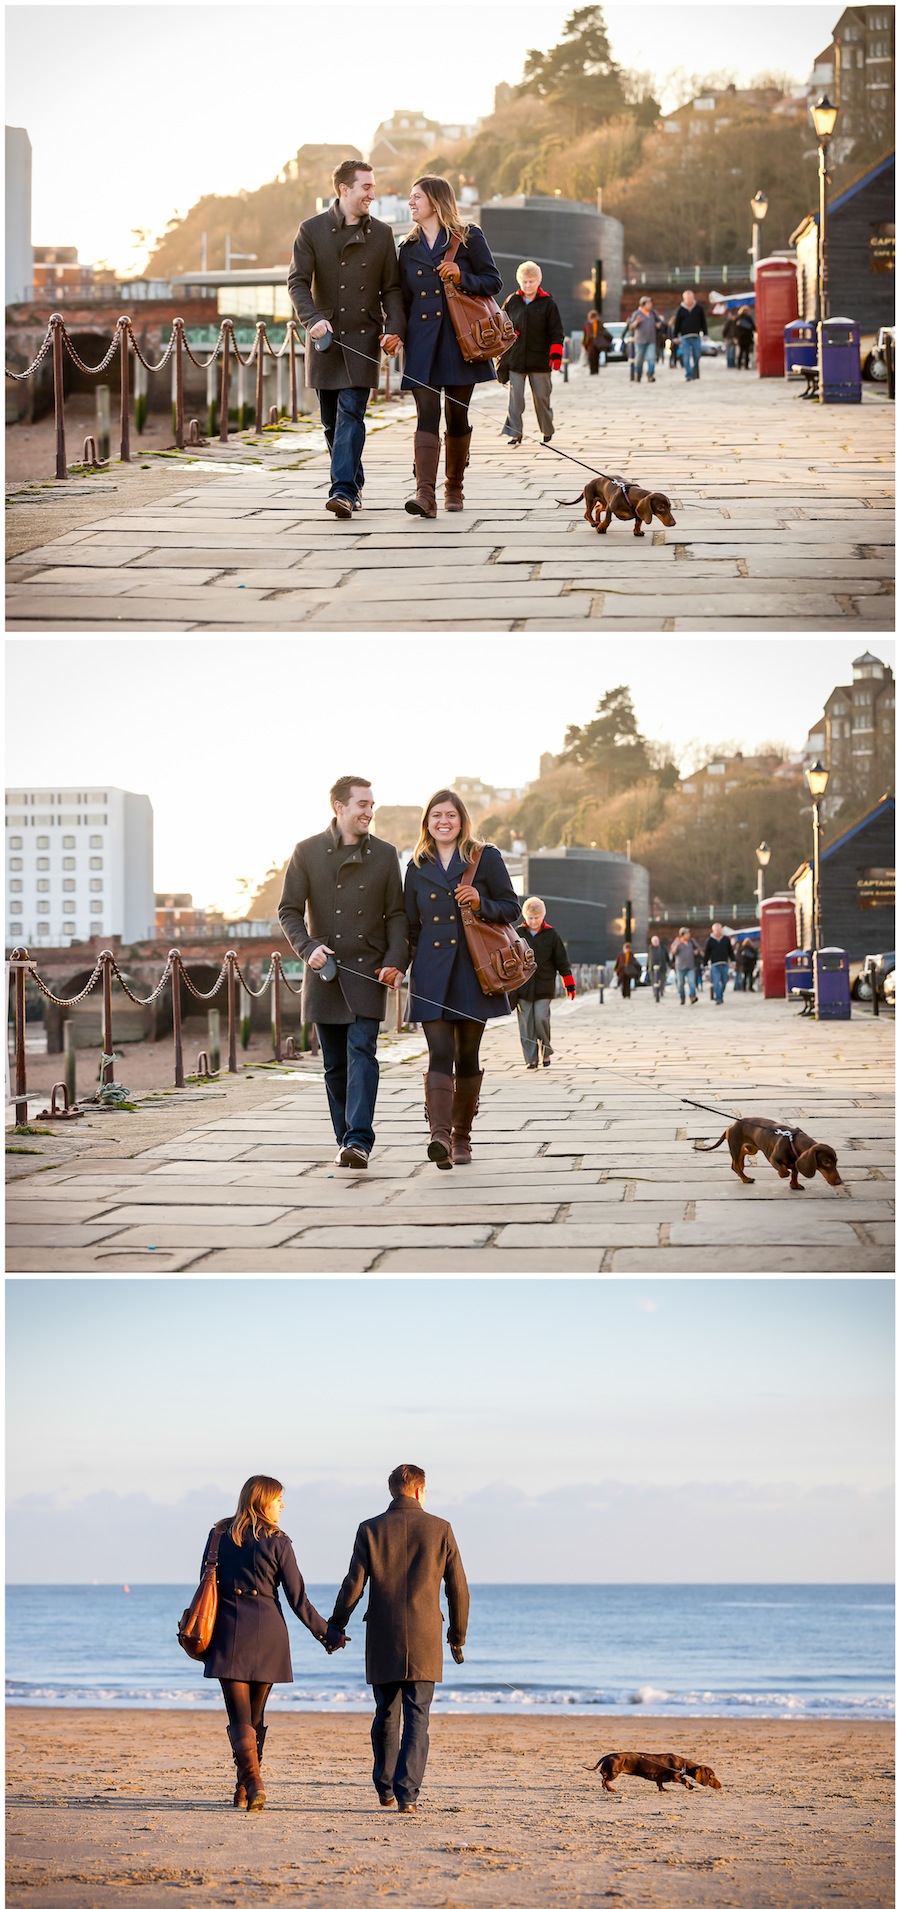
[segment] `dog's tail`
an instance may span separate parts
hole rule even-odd
[[[727,1138],[728,1129],[726,1129],[721,1136],[719,1140],[710,1145],[695,1144],[695,1150],[700,1151],[713,1151],[718,1149]]]
[[[582,489],[574,499],[570,500],[557,500],[557,507],[570,507],[583,501],[584,492]]]

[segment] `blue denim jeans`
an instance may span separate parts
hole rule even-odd
[[[710,964],[710,973],[714,1003],[722,1003],[728,979],[728,966],[727,962],[714,962]]]
[[[634,349],[634,369],[636,381],[640,381],[645,364],[649,378],[655,377],[656,361],[656,345],[655,340],[648,340],[644,342],[636,341]]]
[[[380,1796],[395,1795],[398,1804],[416,1802],[424,1776],[429,1748],[429,1713],[435,1687],[433,1682],[409,1680],[373,1685],[376,1712],[371,1729],[373,1752],[373,1782]]]
[[[380,1022],[374,1019],[359,1018],[348,1024],[316,1024],[324,1064],[326,1090],[335,1137],[341,1146],[358,1146],[370,1153],[374,1144],[373,1117],[379,1082],[376,1046]]]
[[[372,392],[367,388],[353,387],[339,390],[320,390],[318,394],[323,430],[331,457],[331,484],[329,496],[341,495],[353,501],[360,495],[364,482],[362,455],[366,435],[365,411]]]
[[[685,984],[686,982],[692,1000],[697,998],[696,972],[694,967],[684,970],[676,968],[676,982],[680,1000],[683,1004],[685,997]]]
[[[699,334],[693,335],[682,335],[680,339],[681,351],[681,358],[685,368],[686,381],[698,378],[701,352],[701,338]]]

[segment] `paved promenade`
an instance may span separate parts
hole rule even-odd
[[[496,1024],[485,1037],[486,1075],[472,1167],[442,1174],[426,1161],[421,1082],[423,1043],[415,1034],[386,1050],[378,1108],[378,1145],[366,1174],[335,1169],[322,1080],[316,1068],[295,1079],[236,1083],[229,1099],[175,1103],[177,1130],[159,1138],[160,1113],[97,1116],[38,1145],[39,1157],[9,1156],[17,1178],[7,1191],[9,1272],[383,1273],[408,1274],[889,1273],[893,1267],[893,1022],[855,1015],[848,1024],[801,1020],[796,1007],[729,992],[720,1010],[707,997],[682,1009],[672,993],[658,1006],[643,989],[626,1004],[615,994],[554,1006],[555,1056],[550,1070],[525,1071],[514,1021]],[[708,1156],[695,1151],[695,1140],[719,1138],[730,1114],[757,1111],[798,1125],[836,1147],[845,1185],[833,1190],[819,1177],[795,1195],[764,1161],[751,1168],[754,1187],[742,1186],[730,1169],[727,1146]],[[721,1115],[689,1108],[683,1096],[723,1108]]]
[[[257,441],[208,446],[194,480],[186,462],[184,486],[144,504],[133,481],[118,498],[114,467],[96,501],[96,515],[72,526],[50,495],[42,507],[47,536],[9,563],[8,628],[12,632],[482,631],[836,631],[861,637],[893,630],[893,407],[880,390],[865,388],[861,406],[804,403],[792,386],[727,371],[723,360],[707,360],[698,385],[663,367],[653,386],[631,384],[625,366],[608,367],[595,379],[576,366],[567,386],[554,379],[555,447],[543,448],[536,431],[516,450],[500,436],[506,396],[496,385],[479,390],[472,405],[475,430],[464,517],[441,512],[435,524],[408,517],[401,506],[410,489],[413,413],[408,401],[383,407],[367,444],[365,509],[345,524],[325,516],[328,475],[322,436],[307,423]],[[558,449],[608,473],[624,472],[673,499],[676,528],[655,524],[637,541],[624,523],[598,538],[577,508],[559,509],[587,482],[588,472],[554,454]]]

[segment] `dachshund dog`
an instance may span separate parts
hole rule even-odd
[[[598,475],[588,483],[574,500],[559,500],[560,506],[569,507],[583,500],[586,506],[584,516],[600,534],[605,534],[613,517],[634,523],[634,536],[643,536],[643,526],[650,524],[655,515],[666,527],[675,527],[669,498],[663,493],[647,490],[622,477]]]
[[[770,1119],[758,1117],[738,1120],[712,1145],[697,1147],[696,1151],[715,1151],[727,1139],[731,1156],[732,1169],[746,1186],[755,1184],[743,1170],[746,1157],[761,1151],[781,1178],[789,1178],[791,1190],[802,1191],[797,1175],[812,1179],[818,1170],[830,1186],[837,1187],[843,1184],[837,1169],[837,1155],[832,1147],[816,1142],[799,1128],[780,1126]]]
[[[721,1784],[710,1767],[699,1765],[671,1753],[651,1754],[633,1752],[629,1753],[607,1753],[592,1769],[600,1769],[603,1789],[618,1794],[613,1788],[613,1780],[623,1774],[631,1774],[656,1783],[660,1793],[667,1784],[678,1783],[690,1791],[696,1784],[715,1789],[721,1789]]]

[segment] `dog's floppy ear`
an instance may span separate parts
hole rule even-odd
[[[653,514],[652,503],[650,497],[645,495],[639,498],[635,506],[636,513],[639,519],[647,526],[651,523]]]
[[[818,1149],[816,1145],[812,1145],[796,1158],[796,1171],[807,1178],[812,1178],[816,1173],[818,1166]]]

